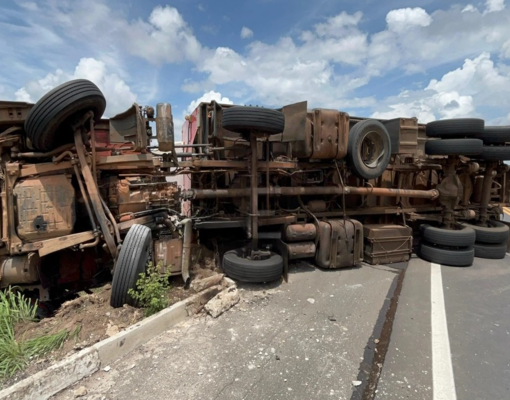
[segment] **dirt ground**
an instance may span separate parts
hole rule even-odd
[[[107,284],[97,289],[91,294],[82,293],[78,298],[63,303],[59,309],[53,317],[44,319],[39,322],[29,322],[21,323],[16,326],[16,337],[19,341],[23,338],[28,339],[56,333],[64,329],[69,332],[69,337],[61,348],[32,362],[27,369],[11,378],[0,383],[0,387],[7,387],[35,373],[48,367],[55,362],[82,349],[114,335],[132,325],[138,322],[144,318],[144,310],[125,305],[121,308],[111,308],[110,303],[111,285]],[[182,283],[172,285],[168,295],[171,304],[184,299],[190,295],[189,290],[185,290]]]
[[[38,322],[27,322],[18,324],[15,329],[16,337],[19,341],[23,338],[28,339],[57,333],[65,328],[69,333],[69,337],[61,348],[33,361],[25,370],[0,383],[0,389],[11,385],[23,379],[80,350],[116,334],[144,318],[144,310],[125,305],[121,308],[112,308],[110,304],[111,284],[107,284],[99,288],[93,289],[93,293],[89,294],[81,292],[79,297],[63,303],[53,317],[44,319]],[[217,274],[219,270],[216,265],[213,254],[206,254],[194,254],[200,262],[194,262],[191,271],[192,279],[201,279]],[[195,294],[192,290],[186,289],[180,275],[171,279],[171,286],[168,294],[169,304],[173,304]]]

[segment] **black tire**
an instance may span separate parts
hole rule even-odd
[[[125,303],[136,307],[136,302],[128,293],[129,289],[136,289],[136,283],[141,273],[145,272],[151,249],[152,240],[150,228],[143,225],[134,224],[129,230],[123,242],[115,268],[112,283],[112,290],[110,304],[113,308],[122,307]]]
[[[488,221],[488,227],[479,226],[463,223],[462,225],[472,228],[476,233],[476,242],[484,243],[489,244],[499,244],[506,243],[508,239],[510,231],[508,226],[501,222],[497,221]]]
[[[284,114],[279,111],[260,107],[242,106],[233,106],[235,107],[224,108],[222,118],[222,127],[233,132],[246,133],[253,131],[261,133],[266,133],[271,134],[284,132],[285,124]]]
[[[96,85],[89,81],[84,79],[79,79],[67,82],[53,89],[41,98],[31,109],[28,114],[24,124],[25,132],[35,148],[42,151],[48,151],[67,143],[72,143],[74,138],[71,126],[77,116],[81,115],[88,111],[92,110],[96,121],[100,119],[106,107],[106,101],[102,93]]]
[[[484,132],[483,138],[484,143],[489,144],[504,144],[510,141],[510,126],[486,126]]]
[[[367,119],[357,123],[349,130],[348,149],[347,155],[350,167],[358,177],[368,180],[375,179],[381,176],[386,169],[390,161],[391,155],[391,144],[390,137],[386,128],[381,122],[373,119]],[[372,144],[372,147],[377,149],[373,153],[365,151],[368,149],[367,144]]]
[[[421,225],[422,237],[430,243],[444,246],[459,247],[468,247],[474,245],[476,238],[476,234],[474,230],[468,227],[463,226],[458,230],[450,230],[434,227],[427,225]]]
[[[458,119],[452,119],[429,122],[426,126],[426,136],[431,137],[448,139],[461,138],[482,138],[484,131],[484,120],[472,118],[462,118]]]
[[[420,248],[420,256],[424,259],[433,263],[450,266],[456,266],[463,267],[472,265],[474,258],[474,247],[468,247],[460,249],[447,249],[435,246],[422,241]]]
[[[261,260],[253,260],[243,257],[243,249],[237,249],[226,252],[223,257],[223,269],[227,276],[238,281],[255,283],[270,282],[280,279],[283,273],[283,258],[278,254],[272,252],[269,258]]]
[[[441,140],[430,140],[425,143],[425,153],[429,155],[459,155],[472,156],[481,154],[483,150],[483,144],[482,140],[476,139],[445,139]]]
[[[501,161],[510,160],[510,146],[484,146],[481,154],[481,158],[486,161]]]
[[[499,244],[494,244],[476,243],[474,246],[475,253],[475,257],[487,259],[501,259],[505,258],[507,249],[507,243]]]

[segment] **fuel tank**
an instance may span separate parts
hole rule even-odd
[[[17,224],[17,233],[20,238],[27,241],[37,241],[67,235],[72,233],[75,220],[75,192],[69,176],[62,174],[26,179],[16,184],[13,191],[16,205],[15,215]]]

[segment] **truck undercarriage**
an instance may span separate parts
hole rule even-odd
[[[203,103],[187,118],[183,130],[183,144],[175,144],[171,105],[163,103],[154,108],[136,106],[108,120],[101,119],[105,106],[104,97],[93,83],[77,79],[53,89],[35,105],[15,102],[0,102],[1,194],[2,207],[0,261],[0,287],[19,286],[46,301],[64,291],[81,289],[113,276],[111,305],[117,307],[134,301],[127,293],[150,260],[188,281],[192,249],[204,246],[215,252],[226,274],[240,281],[261,282],[287,278],[288,263],[297,259],[308,259],[321,268],[351,267],[364,261],[375,264],[408,260],[413,249],[429,261],[452,265],[471,265],[474,256],[495,258],[505,252],[509,228],[498,220],[508,200],[507,166],[503,161],[510,159],[510,129],[485,127],[483,120],[469,118],[420,124],[414,117],[383,120],[352,117],[343,111],[320,109],[308,110],[306,101],[276,109]],[[158,147],[151,146],[151,138],[158,138]],[[421,235],[419,246],[412,240]]]

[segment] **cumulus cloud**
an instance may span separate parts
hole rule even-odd
[[[253,37],[253,31],[247,27],[243,26],[240,33],[240,37],[243,39],[247,39]]]
[[[461,13],[462,11],[462,13],[467,12],[473,12],[478,11],[477,8],[470,4],[466,6],[462,9]]]
[[[386,100],[387,110],[373,113],[374,118],[394,118],[400,116],[417,116],[423,123],[436,119],[453,118],[471,116],[475,115],[477,107],[487,107],[500,108],[506,110],[506,101],[510,88],[510,71],[498,68],[491,59],[490,53],[483,53],[477,57],[465,60],[463,66],[447,73],[440,80],[432,79],[423,91],[402,91],[398,96]]]
[[[386,17],[386,21],[388,25],[389,30],[401,33],[413,28],[420,27],[425,27],[430,25],[432,21],[431,16],[422,8],[417,7],[415,8],[405,8],[401,9],[393,10],[388,13]]]
[[[112,116],[127,109],[136,101],[136,96],[131,90],[129,86],[116,74],[109,72],[104,62],[91,58],[82,58],[72,73],[65,72],[60,69],[48,74],[42,79],[30,81],[24,86],[15,92],[15,99],[18,101],[35,102],[47,92],[59,85],[67,81],[74,79],[87,79],[93,82],[98,86],[105,96],[107,101],[107,108],[104,116]]]
[[[486,7],[484,13],[484,14],[501,11],[505,9],[505,0],[486,0],[486,4],[485,2]]]

